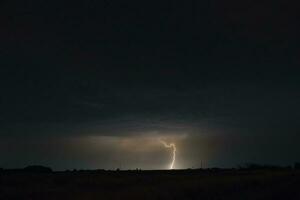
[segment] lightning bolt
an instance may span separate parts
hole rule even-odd
[[[161,139],[159,139],[159,142],[164,145],[165,148],[171,148],[172,150],[172,163],[171,161],[170,168],[168,169],[173,169],[174,164],[176,159],[176,145],[173,143],[168,144],[164,141]]]

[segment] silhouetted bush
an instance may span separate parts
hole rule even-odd
[[[294,169],[300,169],[300,163],[299,162],[295,162],[297,163],[294,163]]]
[[[263,169],[284,169],[289,167],[285,167],[274,165],[269,165],[265,164],[265,165],[253,163],[247,163],[243,165],[238,167],[240,169],[256,170]]]

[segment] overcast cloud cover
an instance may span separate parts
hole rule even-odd
[[[0,5],[0,81],[1,85],[0,108],[0,167],[21,167],[31,164],[45,164],[57,169],[76,168],[166,168],[169,163],[170,152],[159,144],[158,139],[162,137],[171,142],[175,142],[178,148],[176,168],[199,167],[202,160],[206,167],[229,167],[248,162],[288,165],[298,160],[300,151],[299,121],[300,117],[299,47],[298,10],[292,3],[266,0],[254,1],[226,1],[212,0],[183,2],[179,1],[82,1],[78,0],[45,2],[36,0],[19,1],[3,0]]]

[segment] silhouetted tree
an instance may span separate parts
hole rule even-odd
[[[27,172],[42,173],[48,173],[52,172],[52,169],[49,167],[42,166],[38,165],[31,165],[33,166],[28,166],[23,169],[23,170]]]

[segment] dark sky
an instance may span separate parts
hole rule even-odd
[[[162,138],[168,142],[175,142],[177,149],[175,168],[199,167],[202,160],[206,167],[229,167],[248,162],[287,165],[299,160],[300,148],[300,49],[299,6],[291,1],[253,0],[153,1],[75,0],[71,1],[1,0],[0,6],[0,167],[23,167],[30,164],[49,165],[56,169],[77,168],[140,168],[148,169],[165,168],[169,165],[171,152],[157,141]]]

